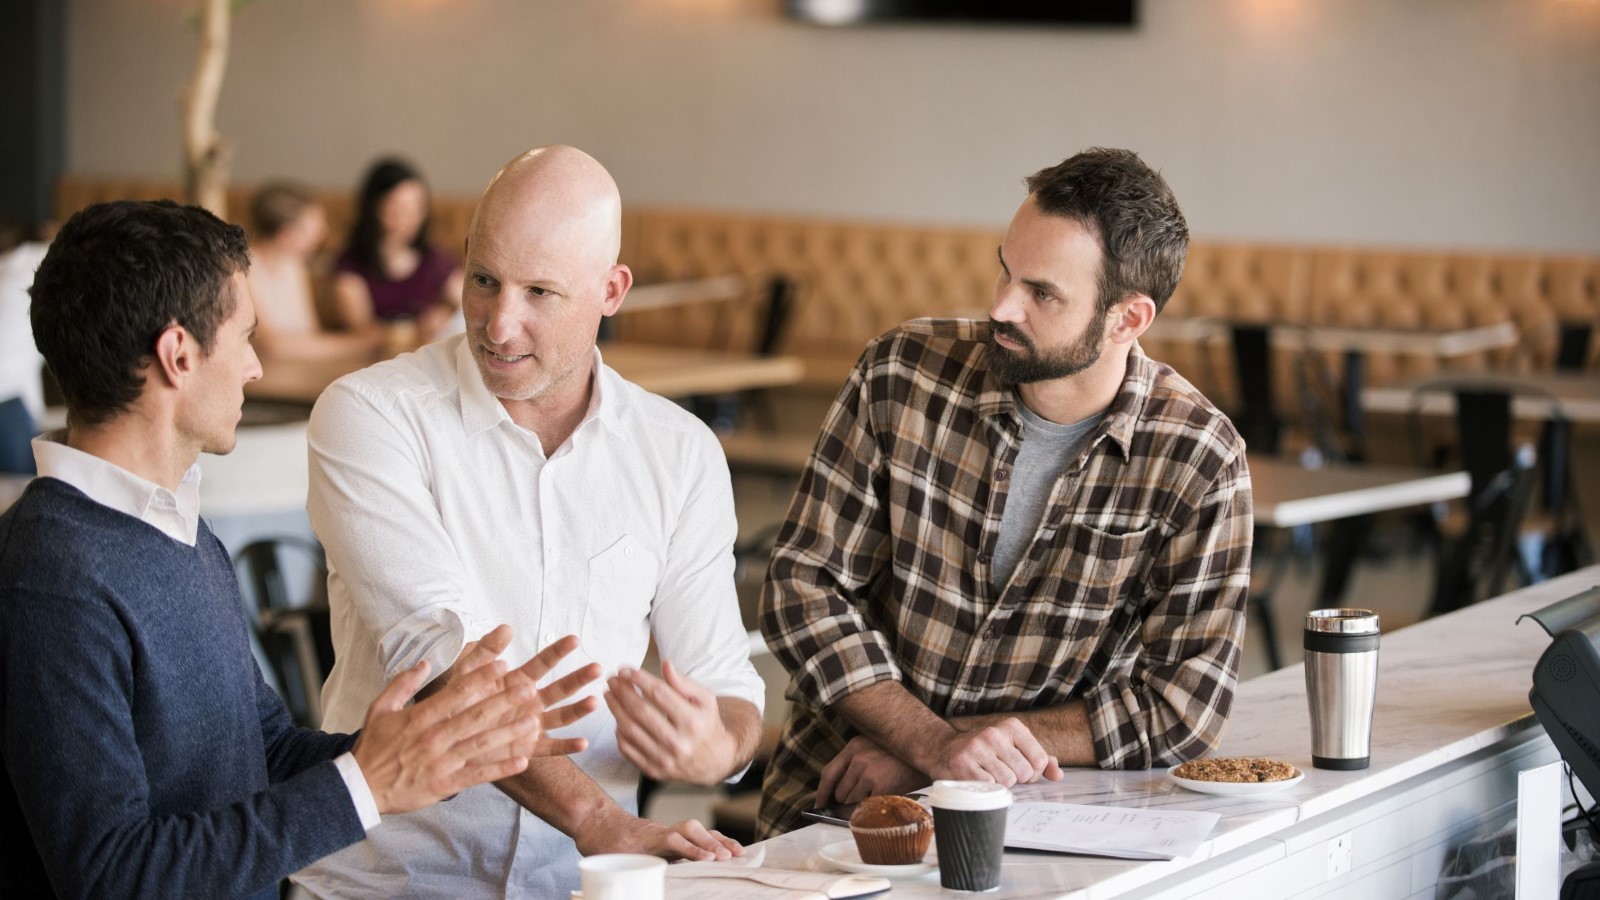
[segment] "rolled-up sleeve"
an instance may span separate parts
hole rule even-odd
[[[888,567],[889,530],[883,453],[873,432],[867,378],[870,349],[847,380],[824,425],[778,539],[762,595],[760,619],[763,636],[792,677],[787,695],[792,702],[816,708],[827,707],[853,692],[879,682],[902,678],[884,633],[872,629],[861,613],[873,586]]]
[[[329,388],[314,407],[309,426],[309,516],[317,536],[326,548],[331,578],[342,582],[347,595],[359,599],[348,612],[359,619],[365,634],[376,635],[385,682],[426,659],[434,677],[452,666],[465,644],[484,636],[494,625],[471,613],[461,558],[442,521],[430,487],[431,476],[418,430],[402,428],[395,412],[342,380]]]
[[[1185,524],[1162,546],[1147,579],[1154,593],[1143,601],[1147,611],[1139,635],[1144,648],[1125,676],[1107,679],[1085,693],[1096,756],[1104,768],[1138,768],[1174,764],[1202,755],[1216,745],[1231,707],[1243,637],[1253,529],[1251,487],[1242,447],[1226,463]]]

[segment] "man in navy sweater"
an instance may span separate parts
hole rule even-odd
[[[591,665],[539,689],[538,683],[577,643],[572,637],[553,643],[516,670],[497,658],[510,642],[509,627],[498,628],[463,654],[447,687],[411,706],[407,703],[427,678],[427,663],[398,675],[372,704],[358,737],[297,729],[254,664],[231,560],[198,514],[198,453],[232,450],[246,383],[262,374],[250,341],[256,318],[245,276],[249,261],[243,232],[200,209],[167,203],[118,202],[90,207],[67,221],[36,275],[31,313],[35,339],[68,402],[69,429],[34,441],[39,476],[0,521],[0,896],[274,897],[281,877],[363,838],[382,814],[419,809],[470,786],[520,773],[533,756],[575,752],[583,742],[546,735],[592,711],[594,699],[555,706],[599,674]]]

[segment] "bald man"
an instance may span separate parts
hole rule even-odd
[[[631,384],[605,365],[595,343],[600,320],[621,308],[633,278],[619,263],[620,200],[616,185],[598,161],[571,147],[549,147],[520,155],[494,177],[477,206],[466,246],[464,305],[467,332],[341,379],[321,397],[311,417],[309,513],[328,554],[336,663],[324,692],[329,727],[356,721],[389,676],[426,659],[447,683],[460,648],[500,621],[512,623],[515,639],[505,658],[515,664],[553,637],[576,632],[581,644],[565,666],[599,663],[606,672],[605,706],[570,731],[589,740],[588,751],[462,795],[423,814],[387,817],[364,842],[296,875],[296,881],[317,897],[563,897],[576,886],[579,855],[621,851],[708,860],[742,853],[738,845],[691,820],[669,828],[636,817],[637,775],[711,785],[745,768],[759,740],[762,685],[750,661],[733,585],[734,512],[729,472],[712,431],[676,405]],[[663,680],[637,670],[653,635],[663,661]]]

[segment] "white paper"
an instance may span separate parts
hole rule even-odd
[[[1211,812],[1093,806],[1052,802],[1017,802],[1008,810],[1005,847],[1134,859],[1167,859],[1193,856],[1220,819],[1220,814]]]
[[[681,863],[668,867],[669,896],[704,898],[715,900],[757,897],[763,900],[786,900],[804,898],[849,898],[888,890],[892,886],[886,879],[863,875],[842,875],[837,873],[805,872],[762,867],[730,866],[714,862]]]

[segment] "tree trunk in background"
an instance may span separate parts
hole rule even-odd
[[[205,207],[221,218],[227,219],[226,191],[232,147],[216,132],[215,114],[226,66],[232,0],[201,0],[199,20],[199,42],[195,68],[181,98],[181,110],[183,125],[186,199],[191,203]]]

